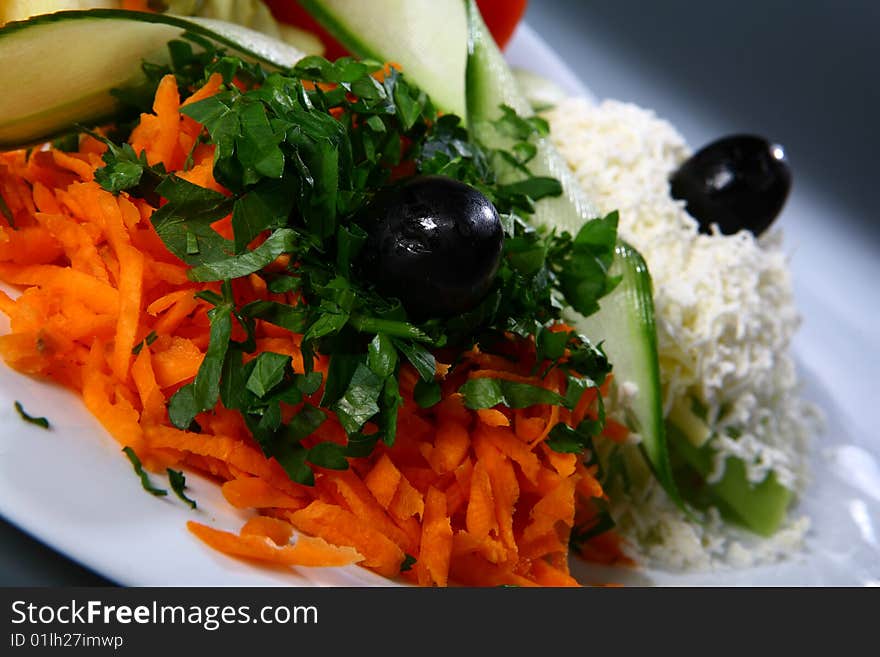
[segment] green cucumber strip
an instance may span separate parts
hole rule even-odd
[[[588,318],[574,317],[575,326],[593,340],[603,340],[603,347],[612,364],[615,382],[619,385],[629,381],[639,389],[629,403],[627,421],[631,429],[641,436],[640,448],[656,477],[667,493],[681,508],[685,508],[674,479],[670,462],[663,417],[656,332],[651,279],[644,258],[630,246],[621,242],[616,248],[615,258],[609,273],[622,278],[618,286],[600,302],[601,310]]]
[[[428,94],[435,106],[446,112],[455,114],[464,119],[466,110],[464,81],[467,55],[467,20],[463,0],[376,0],[368,2],[361,0],[301,0],[300,4],[331,34],[352,53],[358,57],[399,64],[406,76]]]
[[[495,148],[509,149],[513,142],[511,138],[499,134],[492,124],[503,115],[501,105],[507,105],[525,118],[534,114],[531,104],[521,90],[515,74],[511,70],[485,25],[474,0],[467,0],[468,12],[468,52],[466,86],[467,90],[467,116],[469,128],[479,142]],[[600,215],[596,206],[588,199],[564,160],[547,137],[533,139],[538,152],[528,165],[533,175],[559,179],[564,193],[558,197],[541,199],[531,220],[536,225],[566,230],[575,236],[584,223]],[[523,175],[512,167],[497,172],[502,183],[515,182]]]
[[[620,243],[609,274],[622,276],[621,284],[601,302],[601,310],[587,319],[573,313],[572,323],[593,340],[603,340],[618,382],[633,381],[640,391],[633,401],[630,416],[633,427],[642,437],[640,448],[656,477],[670,496],[681,508],[685,509],[672,475],[664,430],[651,282],[645,261],[632,247]],[[509,106],[522,116],[533,115],[530,103],[520,90],[515,77],[488,31],[474,0],[467,0],[469,33],[467,73],[468,126],[478,140],[493,148],[510,148],[511,139],[500,134],[491,124],[503,115],[501,104]],[[584,223],[600,215],[595,205],[588,200],[563,159],[547,137],[534,140],[538,151],[529,165],[532,175],[556,177],[562,184],[563,194],[556,198],[545,198],[538,202],[532,221],[542,227],[562,229],[576,235]],[[503,182],[514,181],[520,174],[512,168],[498,173]]]
[[[780,485],[772,471],[761,483],[753,484],[747,480],[745,464],[739,458],[731,457],[726,460],[724,475],[719,482],[705,485],[706,491],[723,513],[759,535],[769,536],[776,532],[782,524],[793,497],[792,491]],[[695,447],[688,437],[671,421],[666,427],[672,449],[703,478],[709,475],[713,466],[713,453],[710,445]]]
[[[246,58],[273,68],[284,69],[292,66],[304,56],[298,49],[249,29],[220,21],[121,10],[98,9],[94,10],[59,12],[7,24],[0,31],[0,87],[6,91],[0,95],[0,148],[10,148],[34,143],[65,132],[76,123],[93,124],[113,119],[119,104],[110,89],[135,86],[144,79],[141,64],[145,60],[160,64],[167,61],[167,42],[188,33],[202,36]]]
[[[704,419],[695,414],[692,408],[694,401],[690,396],[684,396],[674,402],[668,414],[668,420],[674,424],[688,439],[693,446],[698,448],[705,444],[711,436],[712,431]]]

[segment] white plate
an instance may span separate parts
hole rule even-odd
[[[390,582],[361,568],[275,570],[228,558],[204,546],[184,528],[191,518],[235,530],[246,517],[228,506],[215,484],[190,474],[187,478],[200,509],[193,513],[174,498],[155,498],[142,491],[119,447],[71,392],[24,377],[0,365],[0,512],[6,519],[57,550],[114,581],[127,585],[300,585],[305,586],[386,585]],[[806,385],[805,394],[824,409],[834,434],[822,437],[814,452],[814,483],[799,507],[814,520],[806,552],[773,567],[684,575],[642,571],[587,572],[589,578],[608,576],[613,580],[641,584],[739,584],[842,585],[880,583],[880,550],[876,528],[880,522],[880,446],[863,410],[877,404],[876,393],[847,373],[880,370],[873,339],[878,335],[878,307],[862,308],[847,299],[875,299],[868,287],[880,278],[880,268],[865,244],[829,230],[821,219],[834,213],[804,190],[794,196],[785,214],[800,216],[797,230],[787,229],[787,242],[798,250],[793,263],[799,307],[807,319],[794,347]],[[537,71],[552,71],[556,81],[572,94],[588,94],[582,83],[532,30],[522,25],[508,51],[510,62]],[[13,408],[13,400],[20,400],[28,410],[51,417],[53,429],[50,433],[23,423]],[[820,269],[806,265],[811,262],[830,262],[828,247],[847,257],[833,285]],[[840,297],[838,289],[852,289],[852,296]]]

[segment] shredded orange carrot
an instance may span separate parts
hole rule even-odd
[[[378,461],[364,478],[364,482],[369,490],[384,509],[388,509],[399,487],[402,475],[386,453]]]
[[[340,566],[356,563],[362,559],[354,549],[334,546],[320,539],[302,537],[293,545],[280,545],[274,541],[272,536],[259,533],[251,533],[255,529],[251,525],[250,532],[239,535],[219,530],[190,520],[186,525],[191,532],[211,547],[227,554],[287,566]]]
[[[293,528],[290,523],[273,517],[265,516],[255,516],[247,521],[240,531],[240,535],[255,535],[269,538],[277,545],[282,546],[289,543],[293,535]]]
[[[393,541],[363,518],[342,507],[319,500],[315,500],[306,508],[291,513],[289,517],[293,525],[307,534],[317,536],[335,545],[352,547],[364,557],[363,564],[388,577],[394,577],[398,575],[405,556],[403,551]]]
[[[435,471],[441,474],[454,470],[468,454],[470,438],[468,430],[463,424],[451,419],[439,421],[436,430],[436,438],[428,459]]]
[[[594,469],[585,467],[577,455],[554,453],[544,441],[558,421],[574,425],[597,412],[597,391],[588,389],[571,412],[555,406],[469,410],[455,388],[468,378],[492,377],[540,386],[559,392],[563,384],[557,371],[542,379],[534,375],[535,344],[510,342],[523,358],[468,351],[453,366],[437,363],[443,398],[430,409],[421,409],[412,398],[418,375],[410,366],[401,367],[400,386],[403,397],[395,445],[378,447],[369,457],[350,458],[345,471],[316,470],[314,487],[293,483],[277,460],[267,458],[251,436],[241,416],[220,406],[198,417],[200,432],[182,431],[171,424],[166,407],[173,393],[196,376],[209,342],[208,304],[195,297],[200,291],[220,289],[216,285],[190,282],[185,265],[167,250],[149,220],[154,209],[143,199],[107,193],[93,179],[106,146],[92,137],[82,137],[78,152],[66,153],[52,149],[0,153],[0,192],[13,217],[11,222],[0,216],[0,280],[21,290],[17,296],[0,291],[0,310],[10,318],[10,333],[0,336],[0,356],[19,372],[48,378],[77,391],[90,411],[121,444],[134,448],[147,468],[184,467],[215,478],[230,506],[254,513],[238,535],[191,521],[188,530],[208,545],[229,555],[285,566],[337,566],[357,563],[385,576],[425,585],[571,585],[566,559],[569,533],[576,521],[596,522],[593,500],[604,495]],[[162,79],[150,114],[144,114],[129,139],[134,150],[193,183],[228,194],[213,177],[213,145],[198,142],[203,127],[180,112],[181,106],[206,98],[223,89],[222,76],[215,74],[183,103],[173,75]],[[292,355],[294,368],[302,368],[301,337],[259,320],[256,325],[256,349]],[[274,299],[261,277],[235,280],[234,293],[241,303]],[[583,548],[594,560],[621,562],[620,539],[605,534]],[[338,420],[330,413],[314,438],[343,444],[347,438]],[[604,437],[618,441],[626,439],[626,428],[609,420]],[[229,217],[213,225],[228,236]],[[412,569],[400,573],[407,556],[415,560]],[[326,372],[327,360],[319,360],[315,369]],[[191,167],[181,170],[190,151]]]
[[[479,420],[485,424],[492,427],[510,426],[510,420],[504,413],[496,409],[478,409],[477,413]]]
[[[468,531],[479,539],[486,538],[489,534],[498,530],[494,498],[489,476],[483,461],[479,460],[474,468],[471,480],[471,487],[468,502],[465,525]]]
[[[421,558],[417,563],[419,584],[426,585],[433,583],[439,586],[446,586],[448,581],[449,563],[451,558],[453,539],[453,534],[450,521],[447,514],[447,505],[445,495],[432,486],[426,495],[425,516],[422,528],[420,550]]]
[[[165,398],[157,382],[152,364],[149,346],[140,350],[131,367],[132,378],[136,387],[142,405],[141,420],[142,424],[158,424],[164,420],[165,412]]]
[[[267,481],[258,477],[243,477],[226,481],[221,488],[225,499],[233,506],[240,509],[261,509],[268,508],[297,510],[305,507],[308,503],[308,497],[297,497],[273,488]]]
[[[116,378],[122,382],[126,379],[140,319],[144,268],[144,260],[142,254],[132,247],[123,247],[124,263],[120,262],[120,278],[119,282],[120,306],[116,335],[113,342],[112,370]]]

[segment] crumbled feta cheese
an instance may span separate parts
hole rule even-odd
[[[690,153],[684,139],[669,123],[634,105],[609,100],[597,105],[583,99],[568,99],[547,113],[553,140],[587,194],[602,212],[620,210],[620,234],[644,255],[652,275],[665,414],[681,397],[692,396],[705,406],[717,456],[710,480],[720,480],[728,456],[743,459],[749,481],[761,482],[772,470],[780,484],[798,492],[807,481],[808,438],[815,429],[814,412],[798,395],[798,382],[788,346],[800,320],[793,302],[790,275],[778,230],[758,240],[746,230],[731,236],[699,234],[696,222],[669,193],[668,177]],[[622,531],[635,542],[639,556],[669,567],[705,567],[719,561],[731,563],[777,558],[782,551],[765,541],[760,549],[730,538],[721,522],[698,525],[685,519],[659,487],[650,482],[640,496],[613,510]],[[790,548],[808,525],[797,520],[773,537]]]

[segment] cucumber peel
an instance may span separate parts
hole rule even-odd
[[[588,318],[574,317],[577,328],[590,336],[603,340],[603,347],[612,364],[616,383],[631,382],[638,388],[628,404],[626,419],[630,429],[641,436],[639,448],[658,481],[673,501],[682,509],[686,508],[676,485],[670,462],[663,416],[652,285],[647,265],[636,249],[621,241],[616,248],[615,258],[609,271],[610,275],[621,277],[619,285],[600,302],[601,310]]]
[[[793,492],[780,484],[772,471],[761,483],[753,484],[747,480],[745,464],[740,458],[728,457],[725,464],[724,474],[718,482],[704,484],[701,491],[721,510],[724,515],[762,536],[770,536],[779,529],[785,519],[788,507],[793,497]],[[710,443],[697,448],[683,431],[670,421],[666,427],[672,449],[698,474],[704,479],[709,476],[713,468],[714,454]]]
[[[587,318],[572,312],[574,325],[592,339],[604,339],[604,348],[612,363],[618,381],[634,381],[640,388],[630,410],[629,420],[642,439],[640,448],[655,476],[671,498],[684,510],[684,505],[673,478],[664,430],[651,282],[646,264],[637,251],[627,244],[619,243],[609,275],[622,277],[618,286],[600,302],[601,310]],[[495,148],[508,148],[512,139],[501,135],[492,124],[503,115],[502,105],[508,105],[521,116],[533,116],[532,107],[487,29],[474,0],[467,0],[469,35],[467,74],[468,121],[470,129],[479,141]],[[534,139],[536,152],[528,167],[533,175],[554,177],[560,181],[563,192],[559,197],[543,199],[537,203],[532,222],[549,229],[562,229],[576,235],[584,224],[599,215],[595,205],[587,198],[562,157],[547,137]],[[521,174],[512,168],[497,172],[502,182],[513,181]]]
[[[361,0],[301,0],[299,4],[338,41],[357,57],[397,63],[406,76],[425,91],[439,109],[465,118],[465,67],[467,56],[467,19],[463,0],[384,0],[380,2],[365,2]]]
[[[510,107],[521,117],[531,117],[534,113],[531,104],[521,90],[515,74],[511,70],[485,24],[474,0],[465,0],[468,8],[467,115],[469,129],[479,142],[498,148],[509,149],[514,139],[500,134],[492,124],[504,115],[502,105]],[[547,137],[535,137],[532,142],[536,148],[536,155],[528,164],[532,175],[558,179],[564,190],[561,196],[542,199],[538,204],[531,221],[538,226],[561,229],[576,235],[584,223],[600,215],[596,206],[588,199],[563,158]],[[500,182],[515,182],[522,174],[511,167],[497,171]]]
[[[134,87],[144,81],[142,62],[167,63],[167,42],[188,33],[204,38],[245,58],[276,69],[290,68],[305,55],[296,48],[241,26],[210,19],[190,18],[123,10],[97,9],[93,10],[58,12],[8,24],[0,29],[0,88],[16,91],[0,95],[0,148],[11,148],[31,144],[63,133],[77,123],[94,125],[115,118],[121,106],[110,90]],[[54,57],[46,53],[60,53]]]

